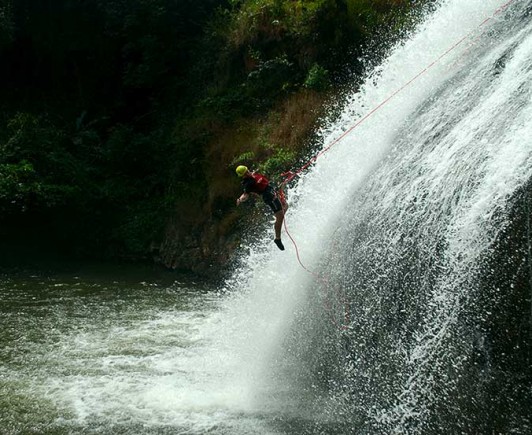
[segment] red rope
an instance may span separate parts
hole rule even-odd
[[[445,57],[452,52],[465,41],[471,38],[474,33],[480,28],[485,25],[497,15],[509,7],[515,0],[510,0],[496,9],[492,16],[485,19],[479,26],[456,42],[451,46],[437,58],[376,106],[338,137],[309,160],[304,165],[294,172],[290,171],[281,174],[284,179],[279,189],[281,201],[285,202],[284,186],[298,176],[321,156],[327,152],[336,144],[358,127],[395,97],[437,64]],[[290,233],[286,221],[286,212],[284,212],[284,227],[285,231],[295,247],[297,260],[301,267],[318,281],[322,282],[326,286],[328,286],[328,280],[315,272],[306,267],[302,261],[297,243],[294,237]],[[344,325],[339,326],[333,316],[332,321],[344,331],[349,323],[349,314],[348,305],[344,295],[343,301],[344,305]]]
[[[300,255],[298,246],[294,238],[289,231],[285,219],[284,224],[285,231],[295,247],[297,259],[301,267],[308,273],[313,276],[315,280],[321,282],[326,289],[329,285],[329,281],[326,277],[322,276],[306,267],[302,261]],[[341,330],[345,330],[349,322],[349,307],[344,293],[344,296],[338,299],[341,299],[344,307],[344,322],[341,326],[335,319],[333,311],[328,302],[327,296],[326,294],[325,304],[326,308],[330,315],[333,323],[336,326]],[[336,288],[336,295],[339,296],[339,292]]]
[[[320,157],[331,149],[335,145],[379,110],[397,95],[403,91],[420,77],[426,73],[450,53],[465,41],[471,38],[472,35],[480,28],[490,21],[497,15],[506,9],[506,8],[516,0],[510,0],[495,11],[492,16],[487,18],[475,29],[460,39],[450,47],[436,59],[428,65],[421,71],[376,106],[337,138],[315,155],[311,159],[295,172],[288,171],[280,175],[285,178],[280,189],[288,182],[292,180],[307,168]]]

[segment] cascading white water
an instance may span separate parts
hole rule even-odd
[[[247,387],[265,394],[256,396],[260,406],[305,418],[341,422],[344,429],[372,433],[435,433],[460,430],[470,433],[479,415],[456,419],[461,407],[489,409],[467,403],[464,387],[478,337],[465,333],[471,322],[464,312],[474,309],[486,316],[475,300],[490,250],[508,225],[511,200],[532,176],[532,4],[527,1],[515,2],[504,12],[493,14],[502,6],[500,1],[447,1],[407,42],[396,48],[350,99],[339,122],[323,132],[325,146],[466,35],[466,40],[324,155],[290,193],[293,205],[287,217],[289,230],[297,242],[304,264],[322,275],[327,283],[314,281],[296,262],[294,248],[280,254],[272,248],[254,247],[230,286],[243,291],[231,308],[242,322],[232,334],[246,333],[238,351],[246,354]],[[523,430],[527,423],[513,421],[515,431]]]

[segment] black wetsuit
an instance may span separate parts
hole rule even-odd
[[[272,210],[274,214],[282,210],[282,203],[275,189],[263,175],[255,173],[250,177],[245,177],[242,182],[243,191],[247,193],[255,193],[261,195],[264,201]]]

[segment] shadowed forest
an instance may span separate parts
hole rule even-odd
[[[84,258],[156,261],[174,269],[194,270],[228,261],[248,211],[236,210],[233,201],[240,188],[232,170],[236,163],[248,164],[272,176],[289,168],[313,146],[312,135],[318,119],[331,114],[326,103],[356,85],[356,78],[414,23],[428,1],[370,0],[200,0],[0,0],[0,77],[3,83],[0,104],[0,248],[1,256],[58,254]]]

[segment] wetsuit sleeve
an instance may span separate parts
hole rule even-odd
[[[247,193],[253,193],[254,191],[254,189],[253,188],[256,182],[255,181],[253,178],[247,178],[242,181],[242,187],[244,192]]]

